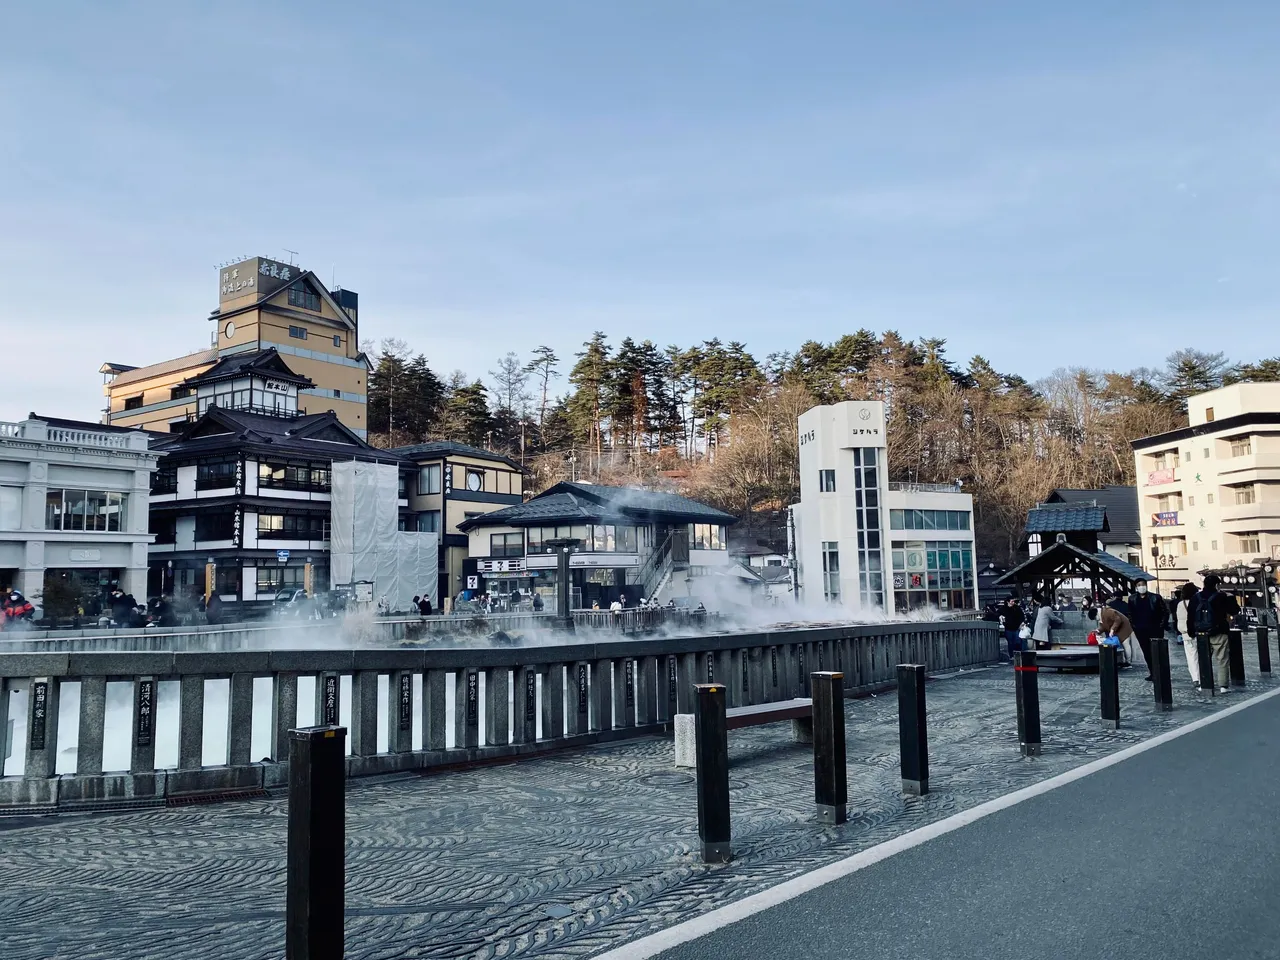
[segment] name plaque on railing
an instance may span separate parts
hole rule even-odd
[[[625,703],[627,707],[633,707],[635,702],[634,689],[634,661],[628,658],[625,662]]]
[[[588,711],[588,668],[586,664],[579,664],[577,677],[578,695],[578,714],[586,714]]]
[[[537,675],[533,669],[528,669],[526,673],[525,684],[525,718],[526,722],[531,723],[535,722],[537,701],[536,694]]]
[[[669,685],[668,694],[670,715],[675,716],[676,705],[678,696],[677,663],[674,656],[668,656],[669,674]]]
[[[467,696],[466,715],[468,721],[476,720],[478,716],[478,672],[474,670],[467,670]]]
[[[403,673],[400,678],[399,727],[400,731],[410,731],[412,727],[412,708],[413,704],[412,685],[413,679],[411,674]]]
[[[154,709],[155,681],[151,679],[138,680],[137,693],[137,724],[135,732],[135,745],[139,747],[151,746],[153,742],[154,728]]]
[[[324,679],[322,721],[323,725],[331,726],[338,724],[338,706],[339,702],[338,691],[339,679],[337,675],[326,675]]]
[[[778,655],[776,646],[770,649],[771,657],[772,687],[778,688]]]
[[[708,653],[706,657],[707,683],[715,683],[714,668],[714,654]]]
[[[46,680],[32,682],[32,718],[30,738],[30,749],[34,751],[41,751],[45,749],[46,743],[46,729],[49,685]]]

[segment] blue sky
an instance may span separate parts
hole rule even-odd
[[[1276,320],[1280,251],[1280,70],[1274,52],[1280,5],[1259,3],[952,3],[564,2],[272,3],[15,3],[6,6],[0,53],[0,321],[7,347],[0,420],[39,412],[94,420],[101,405],[101,362],[150,363],[207,345],[220,261],[296,249],[299,263],[361,294],[361,338],[403,337],[438,369],[484,375],[499,354],[547,343],[568,359],[592,330],[682,344],[713,337],[744,340],[757,356],[864,327],[946,337],[953,359],[982,355],[1033,380],[1060,365],[1156,366],[1170,350],[1191,344],[1242,359],[1280,354]]]

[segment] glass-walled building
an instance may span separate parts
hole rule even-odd
[[[812,408],[800,417],[801,502],[790,507],[796,595],[803,603],[836,605],[852,611],[882,610],[899,614],[919,608],[976,609],[976,576],[971,496],[961,492],[959,485],[890,482],[883,403],[848,401]]]

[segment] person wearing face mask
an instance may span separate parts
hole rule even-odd
[[[1143,578],[1138,578],[1135,582],[1134,592],[1129,599],[1129,619],[1146,663],[1148,672],[1145,679],[1151,682],[1151,641],[1155,638],[1163,637],[1169,621],[1169,612],[1167,604],[1160,595],[1149,591],[1147,581]]]

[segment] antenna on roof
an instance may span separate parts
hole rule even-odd
[[[289,261],[290,265],[296,265],[294,259],[297,255],[297,251],[287,248],[283,248],[286,253],[290,254],[290,259]]]

